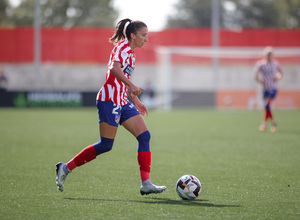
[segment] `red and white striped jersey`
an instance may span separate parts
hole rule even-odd
[[[115,45],[110,55],[109,63],[108,63],[106,75],[106,80],[104,84],[97,94],[97,100],[102,101],[110,101],[118,105],[123,106],[129,102],[127,97],[126,90],[126,84],[121,81],[114,76],[110,71],[113,62],[120,62],[122,66],[121,67],[125,76],[129,79],[135,67],[135,62],[136,56],[134,52],[131,48],[129,44],[128,40],[124,40]]]
[[[269,62],[265,59],[261,59],[263,60],[260,60],[256,63],[254,71],[262,73],[263,84],[263,88],[266,90],[278,89],[277,88],[277,81],[275,80],[277,72],[280,71],[281,71],[281,67],[279,63],[275,60],[273,60],[270,62]]]

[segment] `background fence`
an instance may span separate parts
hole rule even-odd
[[[212,61],[213,57],[209,55],[173,54],[170,58],[172,79],[170,87],[173,94],[172,106],[207,106],[249,108],[259,108],[260,104],[256,101],[259,97],[258,87],[251,75],[254,64],[261,57],[259,52],[256,57],[251,54],[251,50],[261,51],[265,46],[272,46],[276,49],[292,49],[299,52],[278,57],[283,67],[285,76],[280,84],[280,92],[278,97],[277,106],[284,108],[300,108],[300,30],[250,29],[237,32],[228,30],[220,30],[220,50],[228,48],[240,49],[249,51],[248,56],[241,58],[220,58],[218,70],[218,86],[216,86],[213,70]],[[8,79],[7,91],[27,91],[38,90],[43,92],[48,91],[74,91],[97,92],[105,79],[106,65],[113,45],[107,41],[114,30],[110,28],[74,28],[70,29],[56,28],[41,28],[41,49],[40,88],[35,88],[36,75],[34,71],[34,30],[30,27],[20,27],[18,28],[0,28],[0,64],[3,68]],[[151,87],[159,95],[162,82],[161,71],[162,61],[157,49],[163,47],[196,47],[205,48],[210,50],[212,45],[211,38],[211,29],[183,29],[168,29],[161,32],[149,32],[149,42],[141,49],[136,49],[137,59],[137,66],[132,79],[139,85]],[[155,100],[154,105],[161,105],[162,100]]]

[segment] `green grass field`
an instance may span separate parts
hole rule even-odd
[[[137,140],[120,126],[112,151],[83,166],[76,169],[68,176],[63,194],[58,191],[55,184],[55,164],[60,161],[67,162],[87,145],[98,142],[98,116],[95,108],[85,108],[15,109],[1,108],[0,113],[0,162],[1,170],[0,191],[1,195],[0,206],[0,219],[150,219],[260,219],[300,219],[300,111],[292,111],[277,110],[274,114],[278,121],[278,130],[275,134],[268,131],[261,133],[257,130],[262,118],[262,111],[195,109],[176,110],[169,112],[152,111],[145,119],[151,133],[152,166],[151,177],[153,184],[167,185],[167,191],[161,194],[141,196],[139,192],[140,180],[136,156]],[[180,199],[175,191],[175,185],[178,178],[185,174],[192,174],[198,177],[202,184],[202,191],[196,201],[185,201]]]

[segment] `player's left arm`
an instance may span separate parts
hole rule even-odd
[[[260,75],[261,71],[258,63],[257,63],[254,68],[253,71],[253,77],[257,83],[258,82],[259,84],[263,84],[263,81],[260,77]]]
[[[141,102],[137,96],[132,94],[131,90],[127,88],[127,94],[131,99],[134,103],[139,112],[144,116],[145,115],[149,116],[148,115],[148,110],[146,106]]]
[[[280,64],[277,68],[277,71],[275,80],[278,81],[282,79],[283,77],[283,72],[281,67]]]

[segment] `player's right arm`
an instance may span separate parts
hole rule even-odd
[[[122,63],[114,61],[110,68],[110,72],[118,79],[127,85],[130,89],[132,94],[136,96],[140,95],[143,90],[143,89],[140,88],[134,85],[124,74],[121,68],[121,64]]]
[[[253,76],[256,82],[261,83],[259,84],[263,84],[263,79],[260,78],[260,71],[259,64],[257,63],[254,68],[253,71]]]

